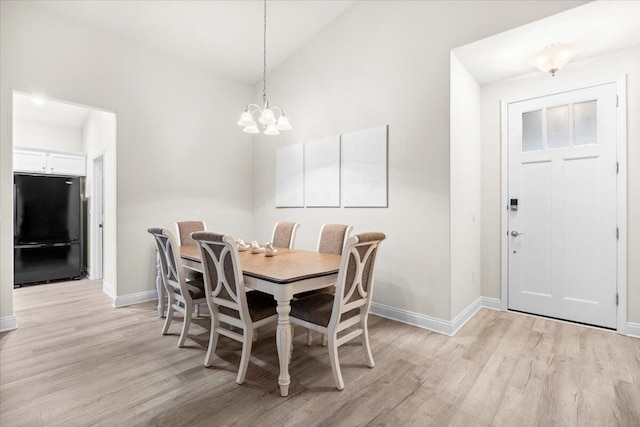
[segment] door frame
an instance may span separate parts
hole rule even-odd
[[[618,103],[616,123],[617,136],[616,141],[616,152],[619,170],[617,180],[617,220],[619,232],[619,237],[617,243],[617,291],[618,295],[617,318],[617,333],[626,335],[627,311],[627,154],[626,97],[626,75],[620,75],[615,77],[601,79],[567,87],[549,90],[542,92],[503,99],[501,101],[501,204],[500,210],[501,214],[501,311],[508,311],[508,197],[508,164],[509,160],[508,141],[508,108],[509,104],[528,100],[612,83],[616,84]]]
[[[100,217],[98,207],[100,207],[104,215],[105,196],[104,198],[104,174],[105,170],[104,165],[104,151],[101,151],[92,158],[92,170],[91,217],[91,228],[92,232],[91,247],[91,268],[90,275],[93,280],[104,278],[104,225],[102,231],[101,248],[99,248],[96,236],[100,231]],[[102,165],[101,182],[99,183],[102,187],[100,192],[101,196],[100,205],[97,205],[95,196],[98,185],[96,178],[96,165],[99,160]],[[99,265],[99,270],[100,274],[98,276],[96,266]]]

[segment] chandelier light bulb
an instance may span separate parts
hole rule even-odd
[[[236,123],[240,126],[245,127],[255,125],[255,123],[251,114],[248,110],[242,113],[238,122]]]
[[[264,133],[266,135],[279,135],[280,133],[277,129],[276,125],[274,124],[268,124]]]
[[[260,119],[259,118],[260,123],[267,125],[275,124],[276,120],[273,111],[269,108],[265,108],[262,112]]]
[[[258,128],[256,123],[254,121],[252,126],[246,126],[243,130],[245,133],[254,134],[260,133],[260,131]]]
[[[277,121],[277,129],[280,130],[290,130],[292,127],[289,122],[287,117],[283,115],[281,115]]]

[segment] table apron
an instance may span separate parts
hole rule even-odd
[[[203,273],[204,272],[203,270],[202,263],[197,261],[189,260],[191,259],[182,258],[181,260],[184,267],[189,269],[192,270]]]
[[[245,286],[257,290],[273,295],[275,300],[280,301],[290,301],[294,294],[324,288],[335,284],[337,279],[337,273],[328,275],[306,279],[284,284],[280,284],[250,276],[244,275]]]
[[[282,301],[288,301],[292,299],[295,294],[308,291],[325,288],[336,283],[337,279],[337,273],[300,280],[284,284],[275,283],[267,280],[245,275],[244,278],[245,286],[257,290],[273,295],[275,300]],[[191,260],[182,257],[183,267],[203,273],[203,270],[201,262]]]

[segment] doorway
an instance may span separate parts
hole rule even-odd
[[[618,105],[619,81],[606,83],[503,102],[503,200],[505,212],[503,219],[503,295],[508,309],[616,329],[623,302],[620,293],[625,284],[619,274],[626,255],[620,241],[620,215],[625,205],[623,186],[625,177],[620,175],[620,145],[625,143],[618,133],[621,112]]]
[[[115,246],[116,242],[116,148],[117,122],[115,113],[90,106],[13,91],[12,120],[13,164],[14,172],[22,176],[35,177],[49,184],[62,177],[63,184],[73,188],[76,177],[82,183],[79,194],[73,193],[73,203],[64,204],[56,191],[52,211],[68,221],[52,226],[51,215],[47,213],[43,219],[33,220],[28,224],[25,220],[15,221],[25,212],[24,204],[16,203],[26,201],[25,193],[16,194],[15,184],[13,201],[14,219],[14,236],[19,232],[26,236],[33,231],[38,231],[36,225],[45,230],[70,230],[76,215],[62,214],[70,210],[64,207],[81,205],[80,221],[83,231],[78,239],[72,233],[70,247],[80,246],[79,255],[54,258],[46,253],[28,265],[39,263],[33,269],[44,276],[22,278],[14,279],[14,284],[44,284],[83,276],[67,273],[54,276],[48,274],[43,266],[47,266],[59,258],[64,260],[73,259],[73,265],[81,265],[80,271],[88,273],[89,279],[102,280],[103,291],[111,297],[115,296],[116,282]],[[26,256],[16,257],[15,252],[33,249],[35,239],[24,237],[24,248],[14,245],[14,272],[24,270]],[[60,248],[64,242],[49,242],[42,236],[42,242]],[[43,190],[45,186],[41,185],[37,189]]]

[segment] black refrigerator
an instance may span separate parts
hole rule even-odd
[[[14,176],[14,285],[63,279],[78,278],[81,274],[82,243],[81,238],[81,191],[84,178],[74,177],[16,174]]]

